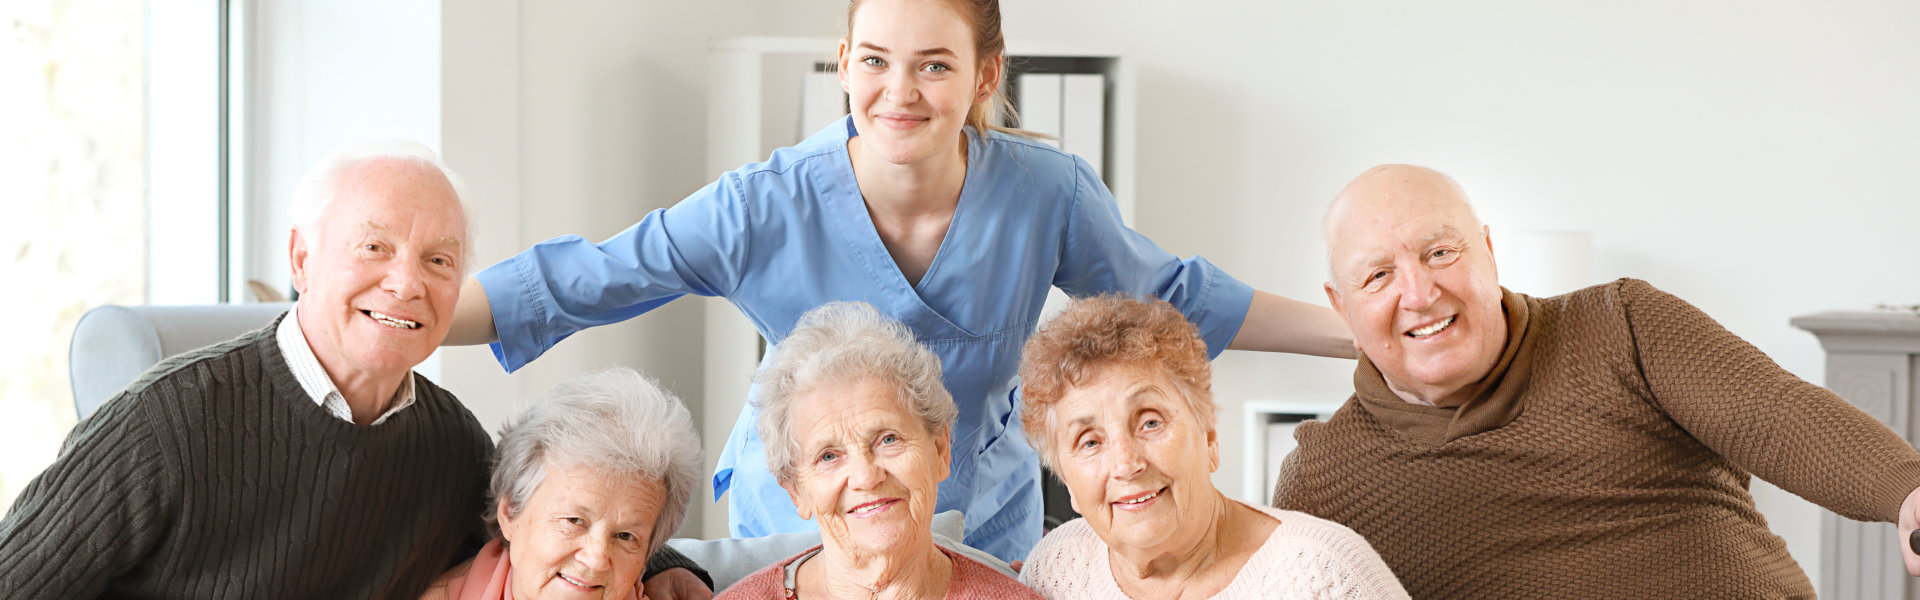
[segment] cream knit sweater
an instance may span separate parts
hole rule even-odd
[[[1366,540],[1340,524],[1299,512],[1252,506],[1281,522],[1266,541],[1215,599],[1404,599],[1409,597],[1396,578]],[[1029,555],[1021,575],[1022,581],[1048,600],[1128,599],[1114,581],[1107,546],[1083,519],[1075,519],[1045,536]]]

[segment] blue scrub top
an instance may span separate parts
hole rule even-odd
[[[945,383],[958,406],[950,476],[939,488],[937,510],[962,510],[966,516],[966,543],[1009,561],[1023,558],[1043,533],[1039,466],[1019,424],[1016,377],[1022,344],[1035,329],[1050,286],[1079,297],[1114,291],[1165,298],[1197,325],[1213,356],[1228,346],[1242,324],[1254,290],[1201,258],[1180,260],[1124,225],[1109,191],[1085,161],[1040,142],[996,132],[967,131],[968,170],[955,214],[935,259],[917,286],[909,284],[878,236],[856,181],[846,142],[857,134],[849,117],[795,146],[776,150],[768,160],[731,171],[671,208],[656,210],[626,230],[597,245],[575,235],[555,238],[480,272],[500,341],[491,347],[507,371],[517,370],[575,331],[632,318],[686,294],[726,297],[753,323],[774,353],[804,312],[829,301],[863,301],[906,325],[941,359]],[[713,479],[715,498],[727,493],[732,535],[743,538],[815,528],[798,513],[767,467],[751,402],[732,431]]]

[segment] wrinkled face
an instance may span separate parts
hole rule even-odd
[[[327,206],[312,231],[294,230],[290,250],[295,286],[302,293],[298,307],[301,328],[323,366],[336,380],[353,376],[400,377],[428,357],[443,341],[450,325],[462,277],[466,222],[452,187],[437,169],[400,160],[373,160],[348,167],[334,201]]]
[[[840,77],[849,95],[849,104],[863,153],[870,153],[892,164],[906,165],[957,151],[967,111],[974,102],[987,99],[998,85],[998,61],[991,61],[984,72],[976,55],[971,28],[942,0],[869,0],[861,4],[854,16],[850,37],[839,42]]]
[[[931,541],[931,519],[935,510],[938,486],[949,474],[949,442],[946,431],[929,432],[909,410],[894,388],[871,378],[860,378],[842,385],[804,391],[794,398],[789,429],[800,450],[793,456],[792,481],[784,484],[802,517],[816,521],[829,549],[861,555],[888,555],[912,551]]]
[[[515,518],[509,516],[505,498],[497,505],[497,519],[506,540],[510,566],[509,584],[514,598],[524,600],[563,598],[617,599],[635,593],[647,561],[653,527],[665,503],[664,485],[658,481],[647,481],[546,462],[544,478]]]
[[[1497,361],[1505,342],[1506,325],[1491,247],[1485,228],[1478,226],[1462,199],[1448,198],[1449,190],[1431,186],[1403,186],[1351,202],[1328,223],[1333,279],[1327,285],[1328,297],[1347,322],[1361,351],[1376,365],[1390,386],[1404,397],[1411,395],[1426,403],[1450,407],[1466,400],[1450,396],[1485,376]]]
[[[1217,435],[1213,425],[1201,422],[1183,393],[1163,368],[1109,365],[1096,372],[1088,384],[1069,389],[1050,410],[1051,435],[1048,441],[1058,473],[1068,487],[1073,506],[1102,540],[1119,552],[1158,554],[1191,546],[1207,529],[1219,496],[1209,477],[1218,465]]]

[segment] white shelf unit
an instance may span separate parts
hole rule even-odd
[[[1345,401],[1327,401],[1328,395],[1305,396],[1247,400],[1243,406],[1244,440],[1242,501],[1264,507],[1270,502],[1281,460],[1296,447],[1292,431],[1299,424],[1308,420],[1327,420]]]
[[[713,178],[746,164],[763,160],[774,150],[797,143],[812,133],[801,126],[805,79],[817,63],[835,63],[836,39],[805,37],[740,37],[713,40],[709,46],[707,177]],[[1061,66],[1104,75],[1106,90],[1103,178],[1115,195],[1122,216],[1130,226],[1134,222],[1135,96],[1131,66],[1116,53],[1087,48],[1045,44],[1016,44],[1010,47],[1010,81],[1021,73],[1022,65]],[[751,324],[724,300],[709,298],[706,302],[704,368],[705,395],[699,413],[702,435],[709,462],[719,455],[744,404],[752,374],[761,357],[761,340]],[[726,510],[705,510],[699,535],[710,538],[726,536]]]

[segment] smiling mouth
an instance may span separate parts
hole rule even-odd
[[[417,329],[422,326],[417,322],[396,318],[376,311],[366,310],[361,310],[361,312],[374,320],[387,326],[399,329],[412,330]]]
[[[602,586],[587,583],[569,576],[564,573],[556,572],[556,576],[566,582],[579,587],[587,589],[596,589],[602,587]]]
[[[898,499],[886,499],[867,503],[857,506],[847,513],[854,515],[861,515],[868,514],[886,508]]]
[[[1446,329],[1452,325],[1458,317],[1455,315],[1435,324],[1425,327],[1409,331],[1405,335],[1417,339],[1429,337]]]
[[[929,119],[915,115],[893,114],[883,114],[874,116],[874,121],[897,128],[904,128],[917,126],[928,121]]]
[[[1149,494],[1128,500],[1119,500],[1114,502],[1114,504],[1123,505],[1137,505],[1147,502],[1156,498],[1165,492],[1166,488],[1163,487]]]

